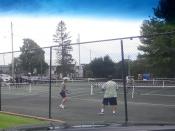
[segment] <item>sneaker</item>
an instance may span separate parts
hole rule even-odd
[[[64,105],[60,104],[62,105],[59,105],[60,108],[64,109]]]
[[[101,115],[104,115],[104,112],[100,112],[97,114]]]

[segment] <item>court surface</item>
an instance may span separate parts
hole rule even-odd
[[[59,94],[60,87],[60,83],[52,83],[51,94],[51,118],[61,120],[73,125],[80,124],[86,124],[121,123],[125,123],[125,108],[123,90],[122,86],[119,88],[118,95],[118,102],[117,115],[113,117],[112,112],[110,107],[106,107],[104,116],[97,115],[100,109],[103,93],[100,87],[93,87],[93,95],[89,93],[91,93],[91,88],[90,88],[93,83],[87,82],[68,82],[67,87],[70,93],[68,96],[68,101],[66,104],[65,109],[58,108],[61,98]],[[135,88],[133,94],[133,88],[128,88],[127,92],[128,122],[133,123],[175,123],[175,88],[171,87],[147,88],[141,87],[143,88]],[[2,110],[5,111],[14,112],[22,114],[31,115],[49,118],[49,84],[45,84],[33,84],[30,86],[23,86],[19,87],[11,86],[12,87],[4,86],[2,88]]]

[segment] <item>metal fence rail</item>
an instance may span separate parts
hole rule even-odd
[[[94,111],[99,103],[103,93],[101,89],[102,84],[107,81],[107,77],[96,77],[94,71],[93,73],[88,70],[92,62],[97,59],[104,60],[104,56],[108,56],[115,66],[115,71],[112,72],[113,80],[117,82],[119,86],[119,104],[123,107],[118,107],[121,112],[119,119],[123,122],[127,123],[129,120],[128,110],[132,111],[131,119],[139,121],[140,120],[135,113],[134,108],[139,108],[140,113],[144,114],[141,109],[146,110],[142,107],[146,105],[149,106],[144,108],[148,108],[154,104],[148,102],[155,101],[155,105],[160,102],[157,97],[155,100],[154,94],[158,94],[161,100],[166,95],[162,95],[165,91],[168,97],[163,104],[162,110],[167,110],[163,108],[168,102],[174,109],[174,106],[171,102],[174,97],[172,93],[175,89],[175,83],[174,79],[168,80],[167,78],[162,80],[162,79],[151,78],[148,80],[139,80],[137,76],[136,67],[132,69],[132,62],[137,60],[137,55],[140,53],[137,48],[138,40],[140,38],[156,37],[162,35],[166,35],[175,34],[175,31],[157,34],[153,34],[148,36],[134,36],[119,38],[84,42],[74,43],[70,44],[74,50],[70,53],[74,59],[70,64],[72,67],[72,72],[67,75],[68,82],[71,92],[69,96],[75,104],[69,103],[72,107],[72,110],[67,109],[65,114],[59,113],[57,117],[58,110],[56,109],[58,98],[58,91],[63,78],[60,70],[65,69],[65,72],[69,72],[65,67],[61,67],[58,61],[58,45],[40,48],[43,50],[43,61],[40,59],[36,59],[39,64],[35,67],[35,63],[29,63],[26,70],[25,68],[20,66],[18,59],[23,52],[19,51],[5,52],[0,53],[0,74],[6,74],[6,76],[1,76],[2,79],[0,83],[0,110],[15,111],[20,111],[27,114],[29,110],[25,108],[28,101],[32,111],[32,114],[52,118],[61,118],[73,122],[72,118],[69,118],[69,115],[73,115],[79,121],[84,117],[86,121],[91,120],[98,120],[103,121],[104,119],[94,115],[89,113]],[[39,49],[25,50],[28,52],[26,56],[35,60],[31,54]],[[106,117],[106,120],[111,123],[116,122],[116,119],[111,117]],[[133,76],[133,79],[129,84],[125,76]],[[82,111],[87,109],[89,111],[86,117]],[[81,115],[76,117],[74,115],[78,110]],[[145,94],[152,96],[148,99]],[[136,97],[133,95],[137,95],[138,100],[134,101]],[[33,105],[38,105],[38,107],[31,108]],[[168,91],[161,88],[166,88],[169,87]],[[145,89],[141,87],[152,88],[143,90]],[[149,120],[155,119],[150,116]],[[153,90],[158,87],[162,89]],[[132,95],[132,100],[130,99],[130,95]],[[108,68],[106,66],[102,68]],[[145,120],[147,117],[145,114]],[[12,58],[13,53],[14,59]],[[30,70],[33,72],[28,72]],[[145,104],[145,102],[149,103]],[[130,109],[128,109],[129,105]]]

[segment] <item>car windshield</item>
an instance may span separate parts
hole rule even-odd
[[[0,40],[1,44],[0,53],[0,77],[1,81],[0,102],[0,110],[4,112],[9,112],[26,115],[36,118],[39,117],[61,124],[65,123],[72,126],[85,125],[100,125],[130,123],[140,124],[174,124],[175,122],[175,53],[175,0],[119,0],[73,0],[24,0],[0,0]]]

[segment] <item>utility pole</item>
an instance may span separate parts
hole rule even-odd
[[[90,50],[90,63],[92,59],[91,56],[91,48]]]
[[[79,68],[81,64],[80,61],[81,57],[80,59],[80,34],[78,34],[77,43],[78,43],[79,55]]]
[[[128,76],[131,76],[130,63],[130,56],[128,54]]]
[[[79,66],[78,77],[82,76],[80,74],[81,70],[80,72],[81,68],[80,66],[81,66],[80,58],[81,60],[80,55],[80,34],[78,34],[77,42],[78,44],[79,56]]]
[[[5,54],[3,54],[3,61],[5,67]]]
[[[12,76],[14,79],[14,55],[13,42],[13,23],[11,21],[11,37],[12,51]]]

